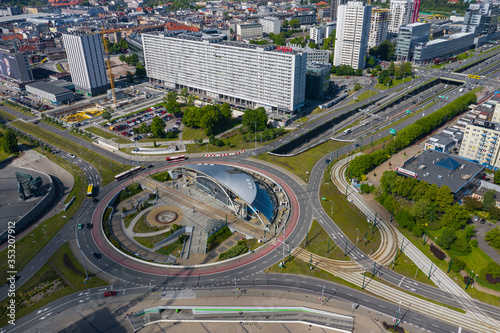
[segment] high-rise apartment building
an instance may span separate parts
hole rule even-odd
[[[104,49],[100,35],[98,34],[73,33],[71,34],[63,34],[63,40],[66,51],[72,79],[76,91],[91,96],[96,95],[101,93],[105,93],[110,86],[106,72],[104,57]]]
[[[345,5],[339,6],[336,34],[336,41],[334,53],[334,66],[344,65],[348,65],[356,69],[363,69],[365,65],[365,59],[367,50],[370,22],[371,6],[358,1],[350,1]]]
[[[282,20],[277,17],[265,17],[259,19],[259,23],[262,25],[262,29],[263,33],[270,34],[268,33],[278,34],[281,32]]]
[[[347,0],[331,0],[330,4],[330,17],[333,21],[337,20],[338,16],[338,7],[347,3]]]
[[[399,32],[399,28],[410,23],[412,11],[413,3],[412,5],[412,0],[390,0],[390,21],[389,25],[388,30],[391,33],[397,34]]]
[[[247,39],[261,37],[263,36],[263,25],[259,23],[250,23],[248,24],[238,24],[237,27],[237,33],[241,38],[242,39]]]
[[[459,155],[470,160],[476,161],[489,168],[497,170],[500,166],[500,139],[500,127],[498,123],[495,123],[476,119],[466,126]]]
[[[389,16],[390,10],[381,8],[372,8],[371,14],[369,34],[368,41],[368,48],[372,48],[380,45],[383,41],[387,40],[388,27],[389,21]]]
[[[177,32],[162,33],[148,33],[142,35],[145,65],[148,76],[152,82],[174,89],[187,88],[190,92],[228,102],[253,107],[264,106],[267,110],[290,113],[304,105],[305,95],[306,69],[307,52],[294,51],[290,48],[276,47],[276,45],[259,45],[238,43],[225,41],[217,36],[205,36],[201,34]]]

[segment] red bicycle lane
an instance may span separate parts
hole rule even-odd
[[[95,243],[101,252],[121,266],[144,273],[167,276],[182,276],[205,275],[220,273],[232,270],[254,262],[263,258],[283,243],[283,234],[275,241],[266,245],[261,249],[238,260],[231,260],[226,263],[214,264],[205,264],[201,267],[193,266],[170,266],[154,263],[156,264],[149,263],[136,258],[132,259],[112,246],[108,240],[104,239],[105,235],[101,232],[102,228],[101,223],[101,216],[109,201],[114,196],[133,181],[132,179],[126,181],[123,185],[110,192],[101,202],[92,215],[92,223],[100,228],[92,228],[92,236]],[[276,176],[269,172],[243,164],[215,162],[210,160],[209,162],[180,163],[176,166],[202,163],[219,164],[249,169],[266,176],[279,184],[288,195],[292,209],[292,213],[289,221],[285,240],[293,231],[297,225],[300,211],[298,200],[294,193],[288,185]],[[146,174],[135,176],[135,180],[148,176]],[[173,167],[167,166],[158,170],[159,172]]]

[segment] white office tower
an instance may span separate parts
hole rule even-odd
[[[380,45],[383,41],[387,40],[388,28],[389,19],[390,13],[389,9],[377,8],[372,8],[371,15],[370,26],[370,30],[368,40],[368,47],[369,49]]]
[[[146,71],[151,82],[175,89],[187,88],[191,92],[202,96],[206,96],[230,103],[240,104],[252,108],[262,106],[269,111],[275,111],[290,113],[304,105],[305,96],[306,66],[307,52],[294,51],[290,48],[275,47],[277,45],[259,45],[239,43],[225,41],[223,36],[207,36],[201,34],[173,31],[142,34],[142,38]]]
[[[391,33],[397,34],[399,32],[399,28],[410,23],[413,5],[412,0],[390,0],[390,21],[389,25],[388,30]]]
[[[362,2],[356,1],[350,1],[345,5],[339,6],[336,34],[336,41],[334,55],[334,66],[344,65],[348,65],[356,69],[363,69],[365,65],[365,59],[367,50],[371,11],[372,6],[366,5]]]
[[[92,96],[106,92],[110,85],[108,80],[104,58],[104,49],[101,38],[99,34],[71,33],[73,34],[63,34],[63,40],[66,51],[72,79],[76,91],[87,95]]]

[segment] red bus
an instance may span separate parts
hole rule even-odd
[[[142,170],[142,166],[136,166],[129,170],[123,172],[115,176],[115,181],[119,181],[128,177]]]
[[[167,163],[178,162],[183,161],[188,159],[189,158],[184,155],[179,155],[181,156],[167,157],[166,158]]]

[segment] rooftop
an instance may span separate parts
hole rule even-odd
[[[57,95],[66,94],[71,91],[71,90],[57,86],[48,82],[35,82],[27,85],[25,86],[35,88],[51,94]]]
[[[445,186],[449,187],[452,193],[458,193],[464,186],[480,172],[485,168],[481,165],[470,161],[457,156],[451,155],[429,149],[418,155],[413,156],[403,163],[402,167],[395,168],[397,172],[403,175],[413,177],[431,184],[435,184],[440,187]]]

